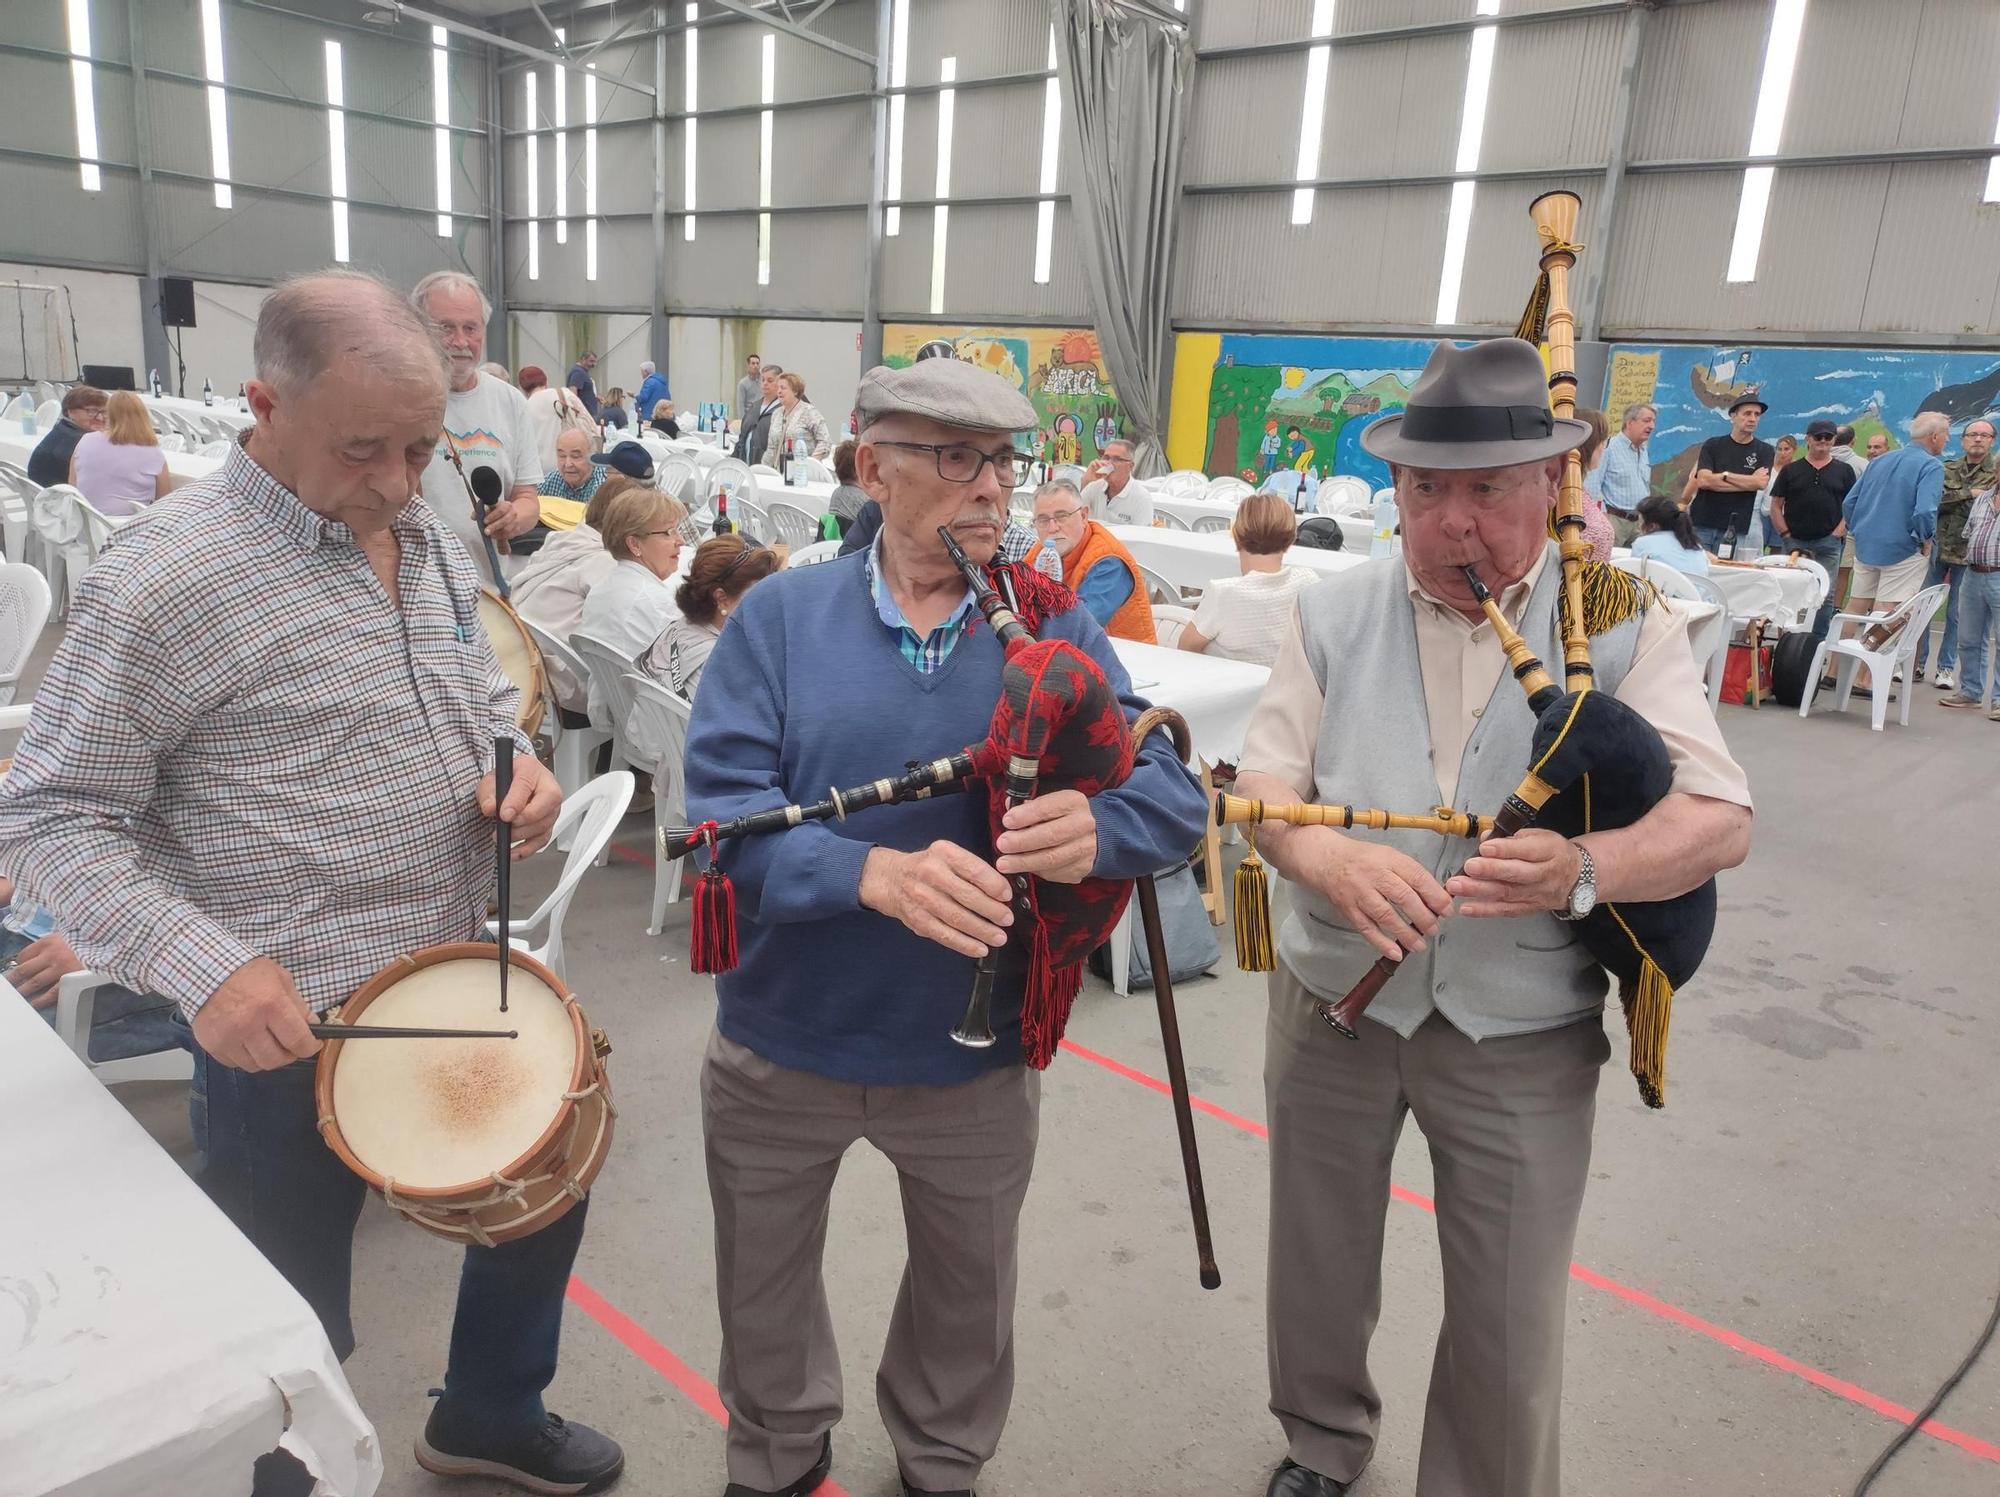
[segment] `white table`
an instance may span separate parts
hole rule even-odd
[[[340,1497],[369,1497],[383,1476],[381,1449],[311,1309],[90,1073],[16,991],[0,981],[0,1128],[13,1143],[0,1157],[0,1264],[10,1291],[0,1297],[0,1494],[87,1493],[94,1497],[248,1493],[254,1459],[282,1443]]]
[[[1711,564],[1708,576],[1729,604],[1732,616],[1738,618],[1764,614],[1785,631],[1811,629],[1820,599],[1817,579],[1806,569],[1788,565],[1749,567]],[[1778,585],[1780,603],[1775,611],[1764,606],[1769,582]]]
[[[1114,525],[1109,528],[1138,562],[1184,591],[1207,589],[1217,578],[1239,575],[1239,565],[1233,541],[1226,533],[1201,534],[1164,528]],[[1294,545],[1285,555],[1286,564],[1307,567],[1323,575],[1332,575],[1366,561],[1365,552],[1331,551]]]
[[[254,417],[239,406],[234,395],[225,396],[217,391],[215,405],[206,405],[198,398],[188,398],[164,394],[157,397],[147,395],[141,396],[150,407],[183,416],[203,417],[215,420],[235,430],[241,430],[253,424]]]
[[[1240,760],[1249,719],[1271,673],[1267,667],[1215,656],[1114,638],[1113,648],[1132,680],[1134,693],[1157,705],[1172,708],[1188,720],[1196,753],[1211,763]]]
[[[168,470],[180,484],[209,476],[221,468],[225,459],[203,457],[196,453],[168,451],[166,455]],[[16,424],[8,423],[0,432],[0,460],[25,468],[35,448],[48,433],[39,429],[33,438],[24,437]]]

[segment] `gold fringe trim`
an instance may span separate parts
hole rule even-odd
[[[1514,333],[1515,337],[1538,346],[1545,341],[1550,294],[1549,274],[1545,271],[1540,273]]]
[[[1270,911],[1268,880],[1263,863],[1256,850],[1254,830],[1246,830],[1250,850],[1235,870],[1233,896],[1233,923],[1238,967],[1249,972],[1268,972],[1275,969],[1275,953]]]
[[[1621,985],[1621,1002],[1625,1010],[1630,1038],[1630,1067],[1646,1107],[1658,1109],[1664,1106],[1664,1078],[1666,1046],[1671,1019],[1674,990],[1661,969],[1645,957],[1637,983]]]
[[[1653,585],[1608,563],[1589,561],[1581,563],[1584,620],[1583,631],[1586,636],[1598,636],[1621,624],[1658,600],[1659,595]],[[1563,609],[1566,616],[1567,604],[1565,594]]]

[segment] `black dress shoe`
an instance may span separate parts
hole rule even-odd
[[[1349,1484],[1312,1471],[1287,1458],[1275,1470],[1267,1488],[1266,1497],[1342,1497],[1349,1489]]]
[[[830,1431],[823,1438],[822,1450],[814,1466],[794,1482],[778,1490],[769,1492],[732,1482],[725,1489],[724,1497],[805,1497],[824,1483],[830,1472],[832,1459]]]
[[[563,1497],[600,1491],[614,1483],[623,1470],[624,1456],[618,1443],[586,1425],[569,1423],[551,1412],[541,1427],[525,1435],[504,1441],[471,1437],[464,1431],[454,1430],[443,1403],[434,1408],[415,1446],[415,1459],[422,1468],[438,1476],[496,1479],[546,1497]]]
[[[899,1483],[902,1497],[976,1497],[976,1492],[970,1489],[960,1489],[940,1490],[919,1488],[911,1484],[899,1474]]]

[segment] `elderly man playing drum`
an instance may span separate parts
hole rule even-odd
[[[315,1309],[337,1354],[351,1352],[351,1242],[365,1187],[320,1140],[309,1059],[321,1046],[308,1028],[388,962],[429,945],[477,938],[493,887],[494,737],[515,731],[516,693],[500,673],[477,614],[473,560],[414,495],[439,439],[447,382],[431,331],[391,287],[364,275],[330,271],[292,281],[267,296],[258,318],[248,399],[256,422],[214,477],[182,489],[121,536],[88,575],[0,798],[0,863],[56,917],[90,967],[176,1002],[197,1047],[193,1116],[209,1193]],[[587,1211],[583,1203],[534,1236],[465,1252],[444,1391],[417,1445],[417,1460],[435,1473],[495,1477],[543,1493],[592,1491],[616,1478],[623,1455],[611,1439],[545,1412],[540,1395],[554,1374],[565,1289]],[[548,839],[561,793],[519,737],[511,788],[499,812],[523,857]],[[305,1492],[312,1481],[288,1454],[258,1462],[257,1493]]]
[[[1607,1057],[1603,972],[1560,922],[1586,913],[1592,900],[1659,901],[1682,895],[1746,856],[1751,815],[1745,777],[1726,751],[1691,656],[1683,617],[1655,605],[1592,638],[1597,683],[1657,728],[1673,767],[1672,791],[1631,826],[1570,839],[1536,827],[1480,847],[1461,875],[1439,878],[1469,851],[1421,834],[1266,825],[1260,846],[1294,889],[1269,990],[1266,1073],[1272,1179],[1268,1303],[1270,1398],[1290,1449],[1268,1484],[1268,1497],[1333,1497],[1348,1490],[1373,1455],[1382,1405],[1366,1361],[1379,1310],[1384,1217],[1402,1120],[1414,1113],[1432,1156],[1445,1297],[1415,1490],[1423,1497],[1556,1497],[1566,1276],[1586,1182],[1599,1069]],[[1330,800],[1396,808],[1440,805],[1493,814],[1526,770],[1533,718],[1460,568],[1475,568],[1514,627],[1553,658],[1559,565],[1547,531],[1564,453],[1582,441],[1584,425],[1550,415],[1542,359],[1531,345],[1510,338],[1463,349],[1439,345],[1403,412],[1369,427],[1363,445],[1393,467],[1404,550],[1307,589],[1249,730],[1238,791],[1271,801]],[[1315,1017],[1314,1000],[1339,998],[1381,955],[1402,960],[1350,1041]]]
[[[1038,1137],[1039,1075],[1023,1066],[1024,941],[1007,944],[1012,873],[1072,885],[1090,876],[1126,879],[1180,862],[1199,838],[1205,810],[1191,775],[1157,734],[1139,748],[1130,778],[1095,797],[1053,788],[1011,809],[994,840],[984,792],[916,800],[727,845],[743,918],[740,965],[717,980],[718,1012],[701,1079],[716,1242],[729,1497],[809,1493],[827,1477],[841,1404],[841,1367],[821,1276],[829,1197],[844,1152],[863,1138],[889,1157],[899,1172],[909,1256],[877,1373],[877,1400],[897,1455],[902,1492],[968,1494],[997,1445],[1011,1400],[1018,1224]],[[1013,444],[1037,415],[1014,385],[952,358],[869,372],[859,387],[859,482],[881,506],[884,524],[869,549],[814,567],[781,573],[751,590],[712,650],[688,732],[687,771],[691,814],[720,821],[901,772],[907,759],[936,759],[985,740],[1000,692],[1003,652],[938,534],[944,526],[975,563],[992,559],[1030,457]],[[1089,653],[1132,714],[1140,707],[1103,632],[1072,594],[1029,574],[1051,600],[1039,629]],[[953,1043],[979,956],[1000,947],[990,1049]]]

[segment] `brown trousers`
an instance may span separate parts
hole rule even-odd
[[[1349,1482],[1368,1464],[1379,1430],[1382,1402],[1366,1365],[1369,1342],[1380,1314],[1382,1253],[1394,1150],[1406,1115],[1413,1114],[1431,1146],[1444,1296],[1416,1484],[1417,1497],[1557,1497],[1564,1324],[1569,1265],[1587,1177],[1598,1075],[1611,1047],[1599,1022],[1476,1044],[1435,1013],[1407,1041],[1383,1024],[1363,1022],[1356,1042],[1341,1038],[1312,1013],[1312,996],[1282,964],[1271,979],[1265,1076],[1271,1147],[1268,1343],[1271,1407],[1288,1437],[1290,1458],[1318,1473]]]
[[[778,1066],[715,1032],[711,1035],[701,1081],[707,1164],[715,1221],[718,1305],[723,1337],[719,1391],[730,1418],[727,1449],[728,1480],[766,1491],[783,1489],[810,1468],[842,1410],[842,1378],[822,1273],[830,1194],[845,1150],[858,1139],[868,1140],[896,1165],[909,1254],[877,1374],[877,1401],[906,1481],[922,1490],[970,1489],[997,1445],[1011,1404],[1019,1216],[1032,1169],[1038,1129],[1040,1075],[1014,1065],[955,1086],[862,1086]]]

